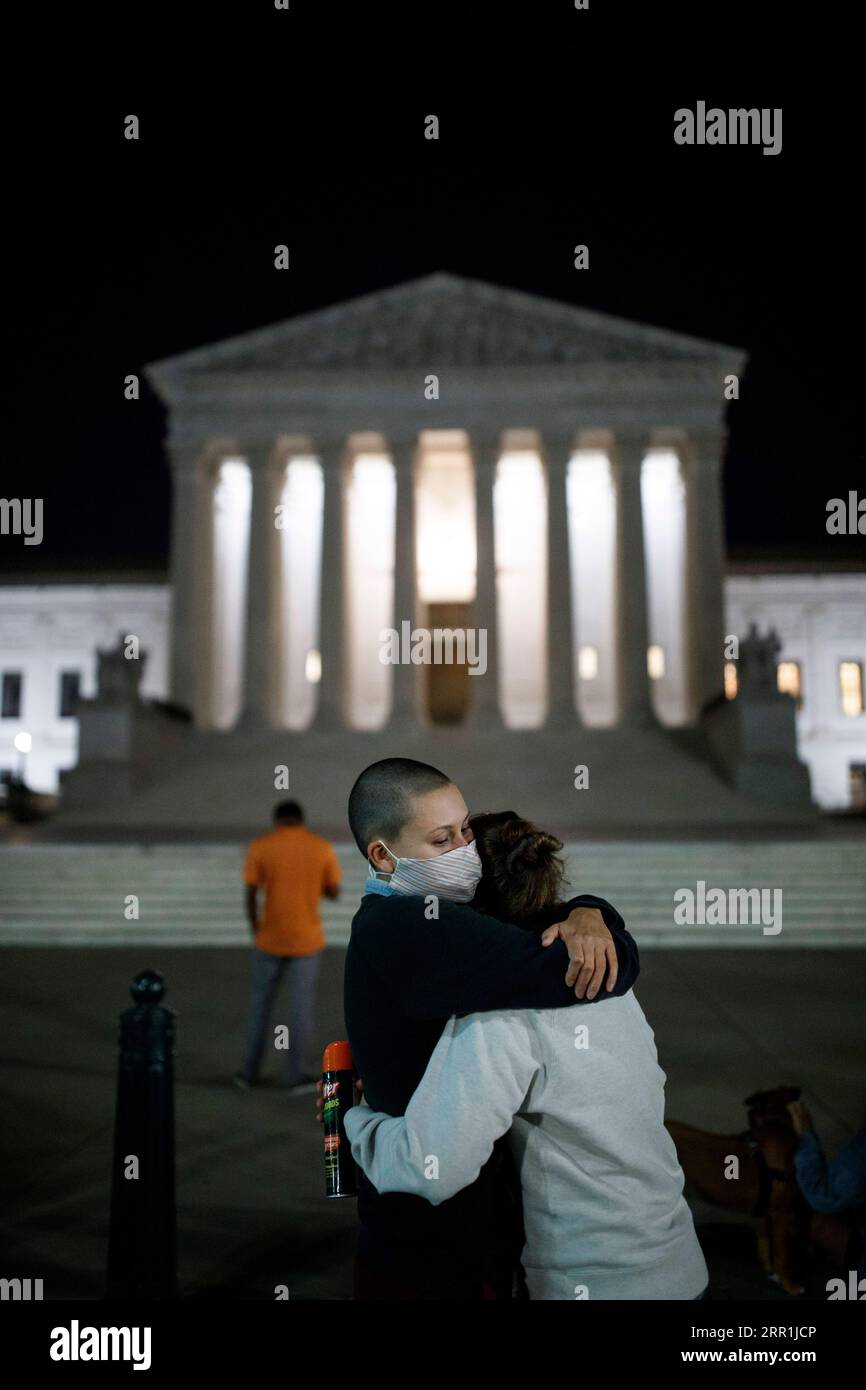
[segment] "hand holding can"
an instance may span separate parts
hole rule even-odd
[[[351,1051],[348,1041],[334,1041],[326,1047],[323,1056],[322,1099],[322,1117],[324,1136],[326,1197],[349,1197],[357,1195],[357,1172],[344,1124],[345,1112],[355,1104],[356,1079]]]

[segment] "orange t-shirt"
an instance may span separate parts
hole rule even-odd
[[[341,881],[341,868],[330,842],[301,826],[280,826],[252,842],[247,853],[243,874],[244,882],[264,889],[264,906],[259,912],[255,941],[257,948],[272,954],[287,956],[306,956],[323,949],[325,942],[319,910],[319,899],[325,888],[337,888]]]

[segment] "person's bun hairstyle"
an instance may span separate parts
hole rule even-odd
[[[512,817],[481,831],[483,850],[499,899],[508,919],[516,922],[530,917],[560,900],[565,867],[560,855],[563,845],[557,837],[518,817]]]

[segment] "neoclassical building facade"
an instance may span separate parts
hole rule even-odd
[[[751,648],[751,666],[732,701],[730,641],[767,616],[802,649],[799,612],[747,578],[725,581],[721,488],[726,390],[745,366],[741,350],[439,273],[151,364],[145,373],[165,405],[173,493],[169,584],[27,595],[23,588],[0,595],[0,624],[20,638],[20,669],[31,659],[43,674],[45,713],[61,681],[63,717],[46,721],[26,765],[43,783],[76,763],[68,696],[76,663],[68,643],[94,613],[93,636],[80,669],[83,696],[97,694],[96,652],[132,635],[143,654],[138,700],[125,715],[119,667],[104,671],[113,693],[80,706],[81,760],[62,790],[68,813],[151,829],[182,823],[236,828],[262,822],[277,788],[291,787],[321,826],[343,835],[347,789],[365,763],[402,752],[454,770],[475,810],[510,804],[566,832],[804,823],[810,814],[808,776],[797,760],[794,701],[775,690],[773,644]],[[796,716],[825,805],[845,806],[849,779],[866,761],[862,711],[837,711],[833,672],[805,678],[824,703]],[[823,589],[840,634],[831,654],[850,683],[866,648],[855,576]],[[805,654],[814,670],[826,664],[814,639]],[[20,705],[0,730],[24,727]],[[17,755],[0,747],[7,774]]]
[[[655,716],[667,724],[688,724],[722,690],[723,620],[720,472],[725,381],[743,369],[740,351],[451,276],[437,275],[154,364],[146,372],[169,410],[173,482],[171,697],[207,729],[250,723],[279,728],[399,728],[419,722],[470,722],[528,729],[576,722],[606,728]],[[486,633],[486,668],[426,672],[422,663],[385,661],[383,632],[416,630]]]

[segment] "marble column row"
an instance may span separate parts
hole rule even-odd
[[[208,606],[213,555],[208,499],[212,500],[212,467],[200,449],[173,449],[174,496],[172,547],[172,698],[207,725],[211,703],[208,681],[212,619]],[[686,492],[686,634],[690,705],[694,716],[721,694],[723,678],[723,553],[718,431],[684,437],[678,446]],[[646,433],[618,433],[608,451],[616,501],[614,592],[617,724],[645,726],[654,722],[647,664],[648,629],[647,586],[641,499],[641,464],[652,442]],[[268,726],[276,704],[279,675],[279,556],[274,514],[285,470],[269,445],[238,448],[249,463],[252,489],[246,613],[242,724]],[[347,468],[351,456],[346,438],[315,444],[322,468],[324,495],[320,585],[320,679],[315,726],[327,731],[347,727]],[[561,729],[578,727],[574,655],[576,645],[566,487],[569,462],[577,447],[574,434],[544,435],[539,446],[547,483],[547,728]],[[504,450],[500,433],[470,434],[469,448],[474,474],[477,570],[473,626],[487,631],[487,671],[471,681],[470,726],[490,728],[501,724],[493,496],[497,464]],[[419,442],[416,434],[388,438],[396,485],[393,626],[417,621],[416,497]],[[395,665],[390,729],[408,731],[422,723],[417,666]]]

